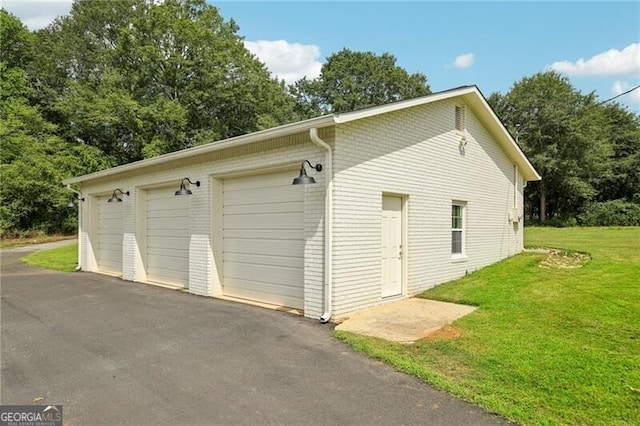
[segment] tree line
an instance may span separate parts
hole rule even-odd
[[[640,116],[617,103],[598,100],[594,93],[583,94],[572,86],[566,77],[549,70],[524,78],[513,85],[507,94],[494,93],[488,98],[489,102],[542,177],[542,181],[532,183],[526,190],[525,212],[530,220],[544,222],[548,220],[557,225],[640,225]]]
[[[271,76],[265,65],[246,49],[236,21],[223,19],[217,8],[201,0],[133,0],[114,2],[75,0],[69,14],[58,18],[45,28],[31,33],[17,17],[2,9],[0,15],[0,231],[5,235],[35,230],[50,232],[74,232],[76,212],[66,208],[70,195],[59,183],[66,178],[328,113],[348,111],[432,93],[424,73],[411,74],[397,65],[392,53],[377,54],[344,49],[328,56],[317,79],[302,79],[290,85]],[[598,201],[619,200],[639,203],[640,124],[637,116],[615,103],[598,105],[594,95],[582,95],[558,74],[545,73],[521,80],[506,95],[492,94],[489,101],[545,179],[541,185],[528,189],[527,212],[531,218],[576,217],[587,204]]]

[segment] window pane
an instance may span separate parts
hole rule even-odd
[[[452,252],[453,254],[457,254],[462,253],[462,231],[452,231]]]
[[[452,228],[457,229],[461,229],[462,227],[462,206],[458,205],[452,205]]]

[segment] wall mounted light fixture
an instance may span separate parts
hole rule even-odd
[[[308,160],[304,160],[301,166],[299,176],[293,180],[292,185],[307,184],[312,184],[316,183],[315,178],[311,177],[306,174],[305,163],[309,164],[310,167],[314,168],[317,172],[321,172],[323,168],[321,164],[312,165]]]
[[[174,196],[185,195],[191,195],[192,191],[191,190],[186,188],[185,184],[185,180],[186,181],[191,184],[195,184],[197,188],[198,187],[200,186],[200,181],[193,182],[188,178],[184,178],[181,183],[180,188],[179,190],[175,192]]]
[[[117,196],[117,192],[120,192],[120,194],[129,196],[130,194],[130,192],[128,191],[124,192],[120,189],[118,188],[114,190],[112,196],[106,201],[110,203],[115,201],[118,202],[122,202],[122,199]]]
[[[74,208],[76,204],[74,202],[74,196],[70,197],[69,201],[66,206],[66,207],[70,208]],[[85,200],[85,198],[83,196],[82,198],[78,197],[78,200],[84,202]]]

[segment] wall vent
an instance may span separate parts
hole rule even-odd
[[[465,110],[463,106],[455,106],[455,129],[459,131],[464,131],[466,126],[465,121]]]

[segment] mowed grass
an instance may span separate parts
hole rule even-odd
[[[64,272],[73,272],[77,265],[78,245],[76,244],[75,244],[52,249],[37,251],[29,254],[21,259],[24,262],[28,264],[48,269]]]
[[[538,266],[546,254],[525,253],[478,271],[462,279],[439,286],[422,294],[425,298],[476,305],[480,308],[452,325],[462,331],[461,337],[426,340],[408,346],[342,332],[335,334],[356,348],[452,393],[521,424],[538,425],[554,424],[571,425],[640,425],[640,228],[631,228],[525,228],[525,245],[532,247],[553,247],[589,253],[592,259],[579,269],[543,269]]]

